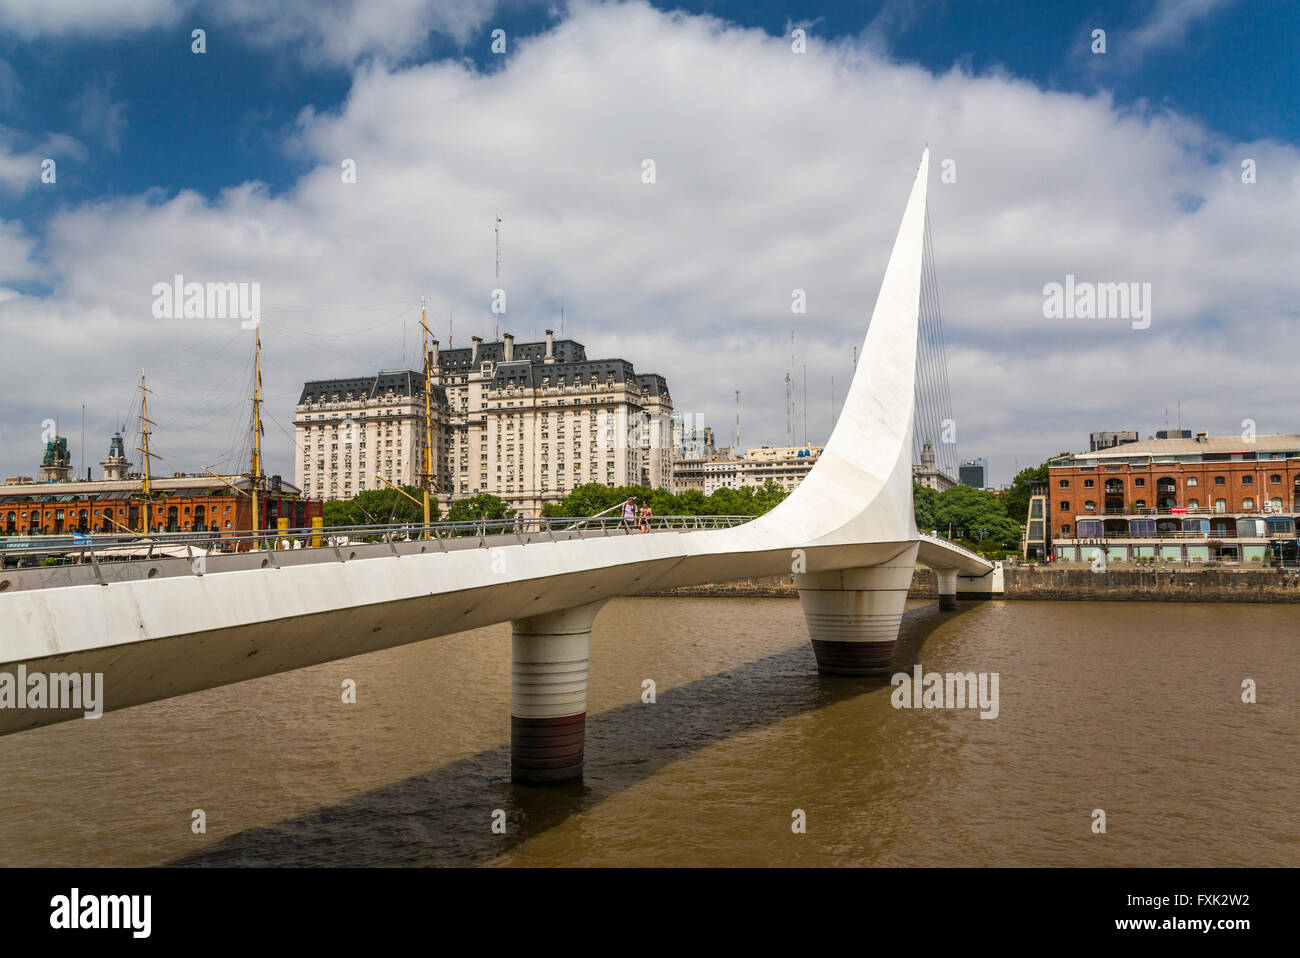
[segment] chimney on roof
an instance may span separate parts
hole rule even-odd
[[[514,355],[514,335],[509,333],[503,334],[504,354],[504,361],[509,362],[513,361]]]
[[[471,366],[477,364],[478,359],[479,347],[482,341],[481,337],[477,336],[471,336]]]
[[[1198,443],[1202,443],[1206,442],[1207,436],[1206,432],[1203,431],[1196,434],[1196,440]]]
[[[431,348],[429,358],[429,365],[431,372],[436,374],[440,368],[440,356],[439,341],[436,339],[431,339]]]
[[[554,334],[552,329],[547,329],[545,332],[546,339],[545,362],[555,362],[554,349]]]

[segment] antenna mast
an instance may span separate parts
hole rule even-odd
[[[495,289],[500,289],[500,235],[501,217],[497,214],[494,228],[495,236],[496,253],[495,258]],[[494,341],[500,340],[499,327],[499,319],[494,326]]]
[[[732,457],[735,458],[739,454],[740,438],[741,434],[740,429],[740,391],[735,389],[736,407],[736,413],[735,428],[733,442]]]
[[[791,375],[788,371],[785,376],[787,440],[787,445],[794,446],[793,421],[792,417],[793,413],[792,406],[793,402],[792,381]]]

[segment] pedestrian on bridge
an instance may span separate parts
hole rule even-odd
[[[636,504],[633,496],[629,495],[622,507],[622,524],[626,534],[631,534],[636,516]]]
[[[640,533],[645,534],[650,532],[651,521],[653,514],[652,508],[648,500],[643,502],[640,511]]]

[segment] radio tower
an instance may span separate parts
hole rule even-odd
[[[495,271],[495,289],[500,289],[500,233],[501,217],[497,215],[494,227],[496,248]],[[494,341],[500,340],[499,325],[499,319],[495,325]],[[494,315],[500,316],[499,312]]]
[[[733,459],[738,455],[740,443],[740,391],[735,389],[736,405],[736,416],[732,453]]]
[[[790,373],[785,374],[786,406],[787,430],[787,446],[794,446],[793,431],[793,403],[792,380]]]

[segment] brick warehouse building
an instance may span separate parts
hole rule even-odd
[[[1066,457],[1050,463],[1047,497],[1053,552],[1059,561],[1091,561],[1103,549],[1109,560],[1126,561],[1142,558],[1192,562],[1221,558],[1245,561],[1295,557],[1297,512],[1300,505],[1300,435],[1244,437],[1209,437],[1202,432],[1194,438],[1152,439]]]
[[[111,477],[99,480],[50,480],[33,482],[15,477],[0,487],[0,536],[68,535],[74,532],[125,535],[140,532],[143,504],[141,476],[127,473],[120,437],[115,437],[104,470]],[[252,530],[251,483],[245,476],[217,477],[205,474],[150,478],[149,532],[205,532],[231,535]],[[288,520],[290,528],[304,528],[322,514],[322,502],[302,498],[295,487],[274,476],[265,481],[259,495],[260,529],[275,528],[280,517]],[[57,460],[62,452],[58,437],[47,445],[45,465],[53,458]]]

